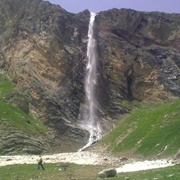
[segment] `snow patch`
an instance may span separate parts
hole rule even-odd
[[[164,159],[160,160],[147,161],[149,160],[142,161],[139,161],[126,164],[121,167],[117,168],[116,170],[118,173],[123,172],[131,172],[145,170],[152,169],[161,168],[165,167],[172,166],[174,165],[172,161],[173,160],[169,160]]]

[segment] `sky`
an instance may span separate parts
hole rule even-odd
[[[113,8],[117,8],[119,9],[124,8],[128,8],[140,11],[148,11],[146,12],[152,11],[156,11],[170,13],[180,13],[180,0],[48,0],[50,3],[59,5],[64,9],[69,12],[76,13],[84,11],[86,9],[90,10],[89,11],[97,13],[101,11],[108,10]]]

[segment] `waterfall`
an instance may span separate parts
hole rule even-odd
[[[86,73],[84,87],[85,85],[85,92],[86,98],[85,103],[82,114],[81,115],[81,125],[84,129],[88,130],[90,134],[89,139],[86,145],[82,148],[79,150],[82,150],[89,146],[94,142],[101,138],[101,126],[99,121],[98,114],[99,109],[98,104],[96,97],[97,74],[97,44],[96,40],[94,36],[94,22],[96,15],[96,14],[91,12],[90,20],[89,25],[88,35],[87,54],[87,58]]]

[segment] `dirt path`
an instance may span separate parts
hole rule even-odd
[[[175,160],[169,159],[165,159],[149,161],[148,160],[142,161],[138,161],[134,159],[125,159],[105,153],[93,152],[83,151],[85,152],[64,153],[49,155],[44,155],[42,156],[44,160],[45,163],[50,163],[67,162],[79,164],[100,165],[107,165],[105,164],[111,165],[116,168],[117,172],[129,172],[143,170],[158,168],[176,165],[178,163],[173,161]],[[12,165],[19,164],[36,164],[37,162],[38,156],[34,155],[16,155],[14,156],[0,156],[0,166]]]

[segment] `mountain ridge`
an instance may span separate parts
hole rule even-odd
[[[86,10],[77,14],[69,13],[61,8],[60,6],[52,5],[48,2],[30,0],[26,1],[10,0],[6,1],[0,0],[0,16],[1,20],[0,29],[0,69],[15,85],[17,89],[25,94],[27,106],[26,112],[41,118],[44,123],[50,130],[53,135],[53,141],[58,151],[71,150],[77,150],[88,140],[88,132],[78,127],[77,122],[80,110],[82,108],[85,97],[84,90],[84,78],[86,62],[87,36],[90,12]],[[113,124],[118,121],[119,114],[126,114],[132,109],[125,105],[125,101],[131,102],[136,100],[153,102],[166,101],[173,99],[179,98],[180,92],[179,68],[180,54],[180,41],[179,14],[154,13],[141,12],[125,9],[114,9],[98,13],[95,22],[95,35],[98,45],[98,80],[97,99],[101,106],[100,117],[104,123],[104,128],[108,131],[112,128]]]

